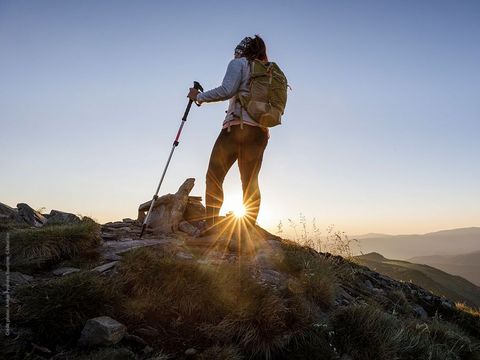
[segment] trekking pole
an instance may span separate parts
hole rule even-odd
[[[143,223],[141,231],[139,238],[141,238],[146,228],[148,223],[149,217],[154,206],[155,201],[158,199],[158,195],[161,185],[163,181],[172,156],[175,149],[178,145],[180,141],[178,141],[184,125],[187,119],[191,106],[194,101],[190,99],[187,106],[183,116],[182,121],[176,136],[170,153],[165,167],[162,174],[161,178],[151,202],[149,209]],[[203,92],[203,88],[198,81],[194,81],[194,88],[202,92]],[[200,104],[195,101],[196,106],[200,106]]]

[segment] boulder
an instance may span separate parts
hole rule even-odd
[[[189,196],[183,218],[187,221],[191,223],[195,223],[204,219],[206,214],[206,210],[204,206],[201,202],[203,197]]]
[[[113,345],[121,341],[126,333],[126,327],[117,321],[107,316],[102,316],[100,317],[92,318],[87,321],[81,333],[81,337],[78,341],[78,345],[86,347],[98,345]]]
[[[179,230],[191,236],[195,236],[199,234],[200,232],[199,228],[196,227],[186,221],[182,221],[179,225]]]
[[[183,183],[175,194],[169,194],[162,196],[155,200],[153,208],[148,220],[147,226],[155,233],[173,233],[178,231],[179,225],[183,220],[183,216],[188,202],[190,192],[194,186],[195,178],[189,178]],[[153,200],[140,204],[138,211],[138,216],[137,220],[142,224]]]
[[[50,225],[55,224],[69,224],[78,223],[82,220],[79,217],[71,213],[64,212],[56,210],[52,210],[48,216],[48,218],[46,224]]]
[[[47,220],[42,214],[37,211],[33,209],[27,204],[23,203],[18,203],[17,206],[19,217],[29,225],[31,226],[40,227],[44,225],[47,221]]]

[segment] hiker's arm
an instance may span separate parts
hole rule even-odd
[[[240,59],[232,59],[229,64],[221,86],[215,88],[211,90],[203,92],[198,94],[196,100],[200,102],[215,102],[219,101],[226,100],[234,96],[238,91],[241,82],[241,78],[242,64]]]

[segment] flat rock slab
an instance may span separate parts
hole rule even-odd
[[[180,245],[181,243],[179,240],[171,238],[167,239],[141,239],[135,240],[131,239],[119,241],[104,241],[102,247],[101,252],[105,259],[109,259],[118,260],[118,255],[125,252],[135,249],[148,246],[160,245],[164,244],[165,245],[174,243],[178,242]]]
[[[108,263],[107,263],[94,268],[94,269],[90,270],[93,272],[98,272],[102,273],[115,267],[118,262],[119,261],[113,261]]]
[[[34,280],[33,276],[32,276],[18,272],[10,272],[9,277],[9,281],[10,285],[14,286],[19,285],[24,285],[29,283]],[[5,272],[0,270],[0,286],[4,287],[5,285],[6,287],[6,276],[7,276]]]
[[[80,270],[79,268],[69,267],[62,267],[52,271],[53,275],[58,276],[65,276],[72,273],[79,272]]]
[[[219,239],[215,236],[206,236],[204,237],[190,237],[186,238],[185,243],[187,246],[200,247],[212,247],[216,245],[218,243]]]

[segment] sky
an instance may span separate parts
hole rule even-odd
[[[0,201],[12,206],[24,201],[34,208],[57,209],[93,217],[100,222],[136,217],[137,206],[153,196],[187,102],[186,94],[195,79],[207,90],[220,85],[236,44],[245,36],[260,34],[266,42],[268,57],[282,68],[291,86],[282,125],[271,129],[260,175],[262,202],[258,223],[273,232],[280,220],[288,228],[288,218],[298,224],[301,214],[322,229],[331,224],[349,234],[373,233],[419,233],[461,227],[480,226],[480,13],[479,1],[273,1],[232,3],[221,1],[12,1],[0,1]],[[159,194],[173,193],[190,176],[197,180],[191,195],[204,196],[206,172],[211,149],[219,133],[227,105],[226,101],[192,108]],[[224,181],[225,201],[222,214],[241,204],[241,184],[236,163]]]

